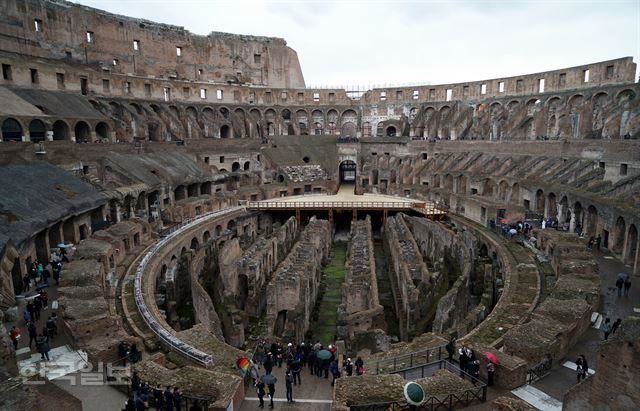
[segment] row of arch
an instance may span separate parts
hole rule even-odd
[[[19,142],[23,141],[23,137],[28,135],[29,142],[37,142],[46,141],[48,131],[53,141],[58,141],[71,140],[72,138],[70,123],[65,120],[56,120],[49,126],[43,120],[36,118],[32,119],[27,123],[12,117],[8,117],[1,122],[2,141],[8,141]],[[98,139],[110,140],[111,127],[105,122],[101,121],[97,123],[93,129],[87,122],[80,120],[73,123],[73,136],[76,142],[88,142],[93,140],[93,131]]]

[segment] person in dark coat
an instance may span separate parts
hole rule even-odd
[[[293,403],[292,393],[293,377],[290,371],[287,371],[285,375],[286,399],[287,398],[287,403]]]
[[[266,375],[267,374],[271,374],[274,366],[272,359],[272,355],[270,354],[269,354],[263,365],[265,370]]]
[[[182,409],[182,404],[183,396],[181,392],[178,387],[175,387],[173,391],[173,396],[174,406],[176,411],[181,411]]]
[[[453,356],[455,352],[455,338],[451,338],[450,340],[445,347],[448,354],[448,356],[447,360],[451,363],[453,360]]]
[[[266,394],[265,389],[265,384],[263,383],[261,378],[259,378],[256,384],[257,395],[259,400],[259,408],[264,408],[264,395]]]
[[[174,403],[173,394],[171,390],[171,386],[167,386],[164,392],[164,399],[166,411],[173,411],[174,407]]]
[[[357,357],[356,362],[355,360],[356,373],[358,376],[364,374],[364,363],[361,357]]]
[[[487,381],[487,386],[493,386],[494,382],[495,368],[495,364],[488,360],[487,365],[487,377],[488,383]]]

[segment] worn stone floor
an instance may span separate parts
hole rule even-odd
[[[609,317],[612,322],[619,318],[623,319],[634,313],[634,308],[640,309],[640,276],[631,275],[631,266],[625,265],[605,250],[600,251],[593,251],[599,265],[600,276],[602,280],[600,308],[599,312],[604,318]],[[574,347],[570,350],[564,359],[557,359],[558,363],[545,378],[533,384],[534,387],[561,402],[567,391],[577,383],[576,371],[564,365],[565,361],[573,364],[579,355],[585,354],[590,368],[595,370],[598,347],[603,339],[603,333],[599,330],[592,327],[585,332]],[[618,297],[615,282],[619,272],[629,273],[632,283],[628,297]]]
[[[319,194],[315,195],[293,196],[283,197],[267,200],[271,202],[289,202],[310,201],[323,203],[324,202],[349,201],[366,202],[394,202],[413,203],[417,202],[416,200],[388,195],[366,193],[362,195],[356,195],[354,192],[354,185],[343,183],[335,195],[323,195]]]
[[[300,409],[316,411],[327,411],[331,409],[333,389],[331,385],[331,375],[327,380],[323,377],[319,378],[310,374],[309,368],[305,367],[301,373],[301,380],[302,384],[293,387],[293,398],[296,403],[290,404],[286,403],[285,378],[285,374],[286,366],[283,364],[282,368],[274,367],[273,374],[277,379],[274,401],[274,408],[295,410]],[[243,411],[257,409],[259,404],[256,392],[253,387],[247,387],[246,390],[245,398],[239,411]],[[268,400],[265,396],[265,409],[268,409]],[[259,369],[261,376],[264,372],[264,368]]]

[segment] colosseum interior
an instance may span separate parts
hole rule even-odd
[[[618,272],[634,283],[640,274],[640,103],[635,61],[628,57],[531,74],[463,83],[370,89],[356,96],[345,89],[307,89],[297,55],[283,39],[213,32],[203,37],[179,27],[131,18],[59,0],[1,0],[0,5],[0,128],[0,316],[5,326],[0,347],[0,398],[7,409],[124,409],[126,401],[154,406],[155,387],[189,410],[246,410],[259,405],[252,378],[263,375],[265,350],[286,358],[283,367],[274,366],[276,408],[323,410],[410,410],[402,387],[411,380],[423,387],[424,401],[412,409],[585,410],[640,409],[640,349],[639,286],[630,287],[628,298],[615,295]],[[335,359],[341,378],[318,378],[306,367],[310,361],[323,372],[330,366],[315,346],[317,342]],[[41,361],[42,340],[32,347],[24,312],[31,316],[38,334],[48,331],[50,361]],[[285,404],[285,369],[303,366],[301,384],[294,387],[295,404]],[[575,359],[583,353],[591,365],[586,377],[576,383]],[[623,321],[605,342],[601,339],[607,316]],[[347,370],[345,358],[364,360],[364,376]],[[460,358],[461,347],[472,349],[477,362]],[[47,293],[48,305],[40,310],[41,290]],[[14,348],[12,326],[22,330]],[[55,313],[55,330],[46,322]]]

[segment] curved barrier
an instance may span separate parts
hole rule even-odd
[[[139,264],[136,270],[134,282],[134,293],[135,301],[141,316],[148,327],[157,337],[171,348],[193,361],[206,367],[208,367],[213,364],[213,358],[212,356],[181,340],[168,330],[153,316],[146,303],[142,290],[142,283],[144,273],[148,264],[158,251],[164,247],[181,234],[188,230],[209,220],[225,216],[229,214],[246,208],[241,206],[237,206],[221,210],[211,212],[196,218],[187,220],[183,225],[176,228],[168,230],[165,237],[152,246],[142,259]]]

